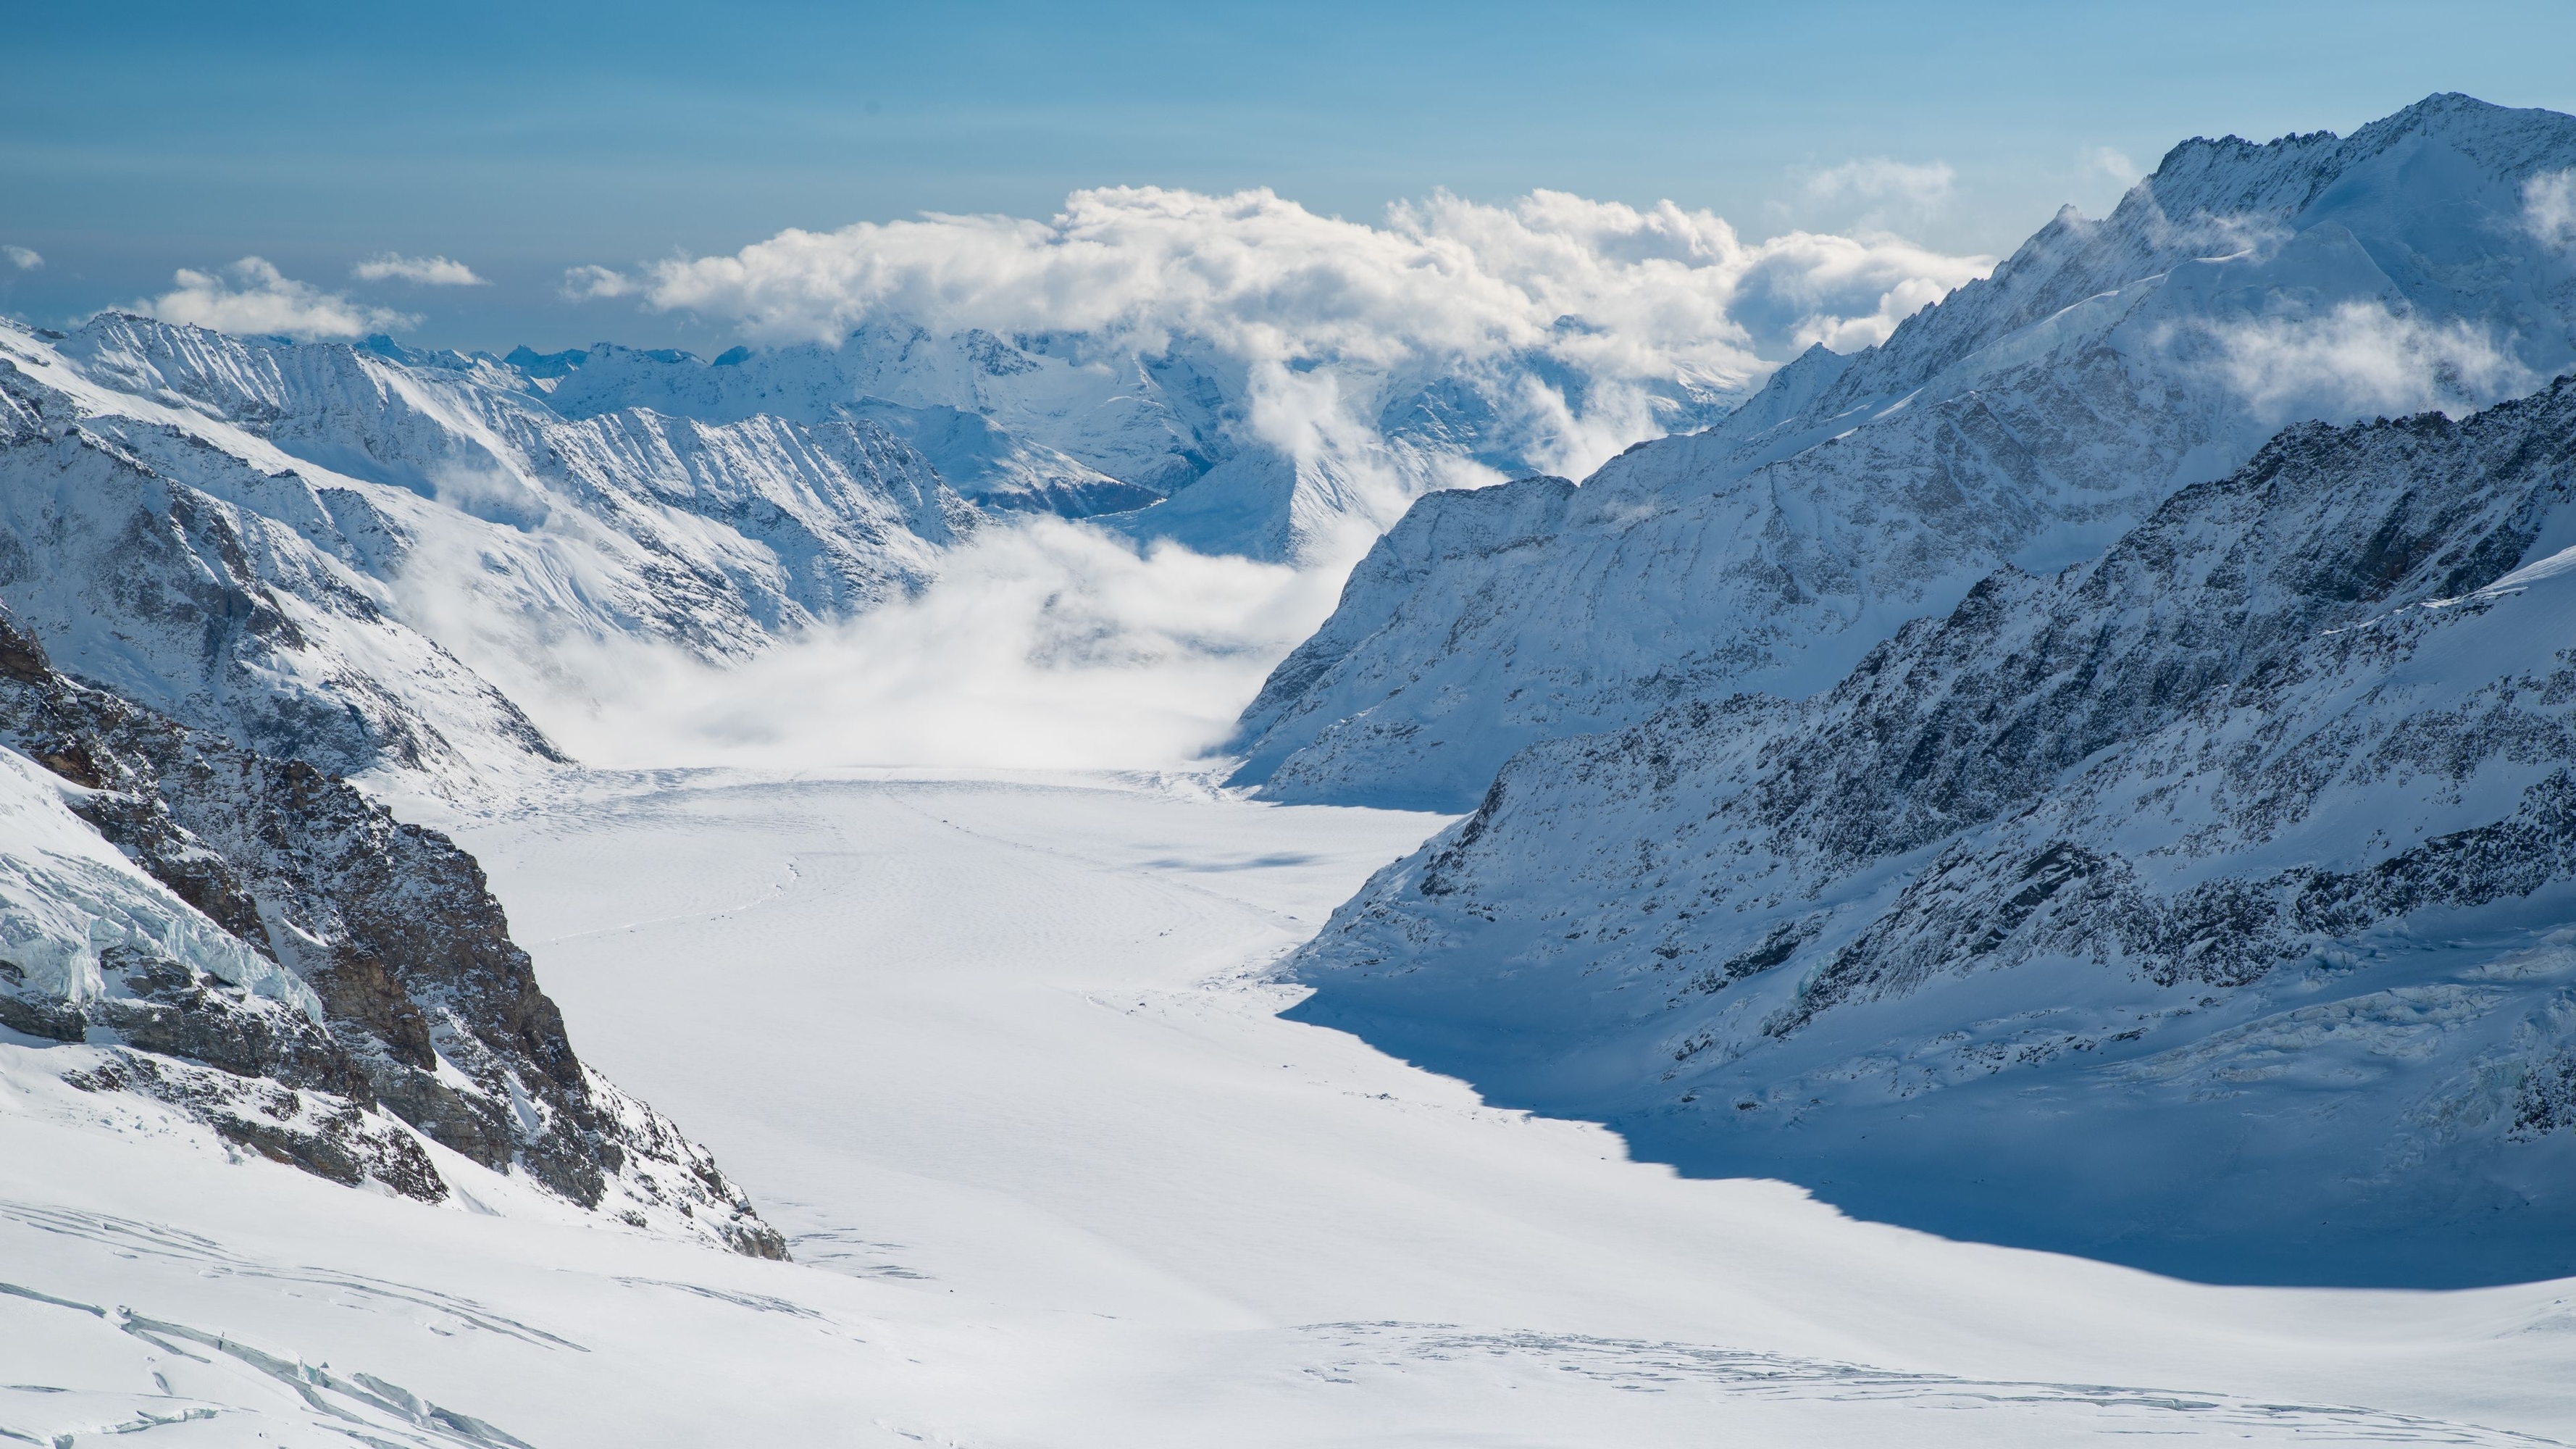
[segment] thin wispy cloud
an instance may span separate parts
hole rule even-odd
[[[1947,203],[1956,180],[1955,170],[1945,162],[1907,163],[1885,157],[1858,158],[1810,176],[1804,188],[1810,200],[1820,203],[1862,202],[1885,209],[1891,205],[1926,214]]]
[[[2317,316],[2244,319],[2200,325],[2192,342],[2215,343],[2213,363],[2219,374],[2268,426],[2311,417],[2334,421],[2440,410],[2457,415],[2527,391],[2540,382],[2494,334],[2464,318],[2430,322],[2375,302],[2352,301]]]
[[[2524,186],[2525,222],[2532,235],[2545,245],[2558,249],[2576,249],[2576,167],[2535,175]]]
[[[282,335],[303,340],[350,338],[417,326],[417,316],[355,302],[343,293],[329,292],[284,276],[272,263],[252,255],[211,273],[182,268],[175,273],[173,291],[132,304],[134,310],[169,321],[245,335]]]
[[[34,249],[18,245],[0,245],[0,259],[5,259],[9,265],[18,270],[34,270],[44,265],[44,258]]]
[[[417,257],[386,252],[362,262],[353,269],[352,276],[367,282],[400,281],[426,286],[480,286],[489,284],[464,263],[441,256]]]
[[[2145,176],[2144,170],[2125,153],[2107,146],[2094,146],[2082,153],[2086,170],[2108,175],[2125,187],[2134,185]]]

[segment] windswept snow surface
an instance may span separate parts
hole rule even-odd
[[[1965,1244],[1846,1219],[1780,1183],[1692,1180],[1628,1161],[1607,1131],[1484,1108],[1466,1089],[1275,1013],[1295,995],[1265,973],[1371,870],[1441,823],[1428,816],[1245,803],[1185,777],[909,777],[884,772],[824,779],[708,774],[618,777],[464,830],[593,1062],[691,1124],[794,1242],[795,1264],[765,1263],[554,1217],[463,1171],[460,1202],[439,1208],[351,1192],[263,1162],[236,1163],[177,1124],[56,1088],[22,1042],[0,1047],[0,1429],[40,1444],[136,1426],[142,1445],[652,1446],[1767,1445],[2067,1445],[2149,1433],[2283,1444],[2528,1444],[2576,1437],[2576,1283],[2417,1294],[2200,1287],[2074,1259]]]

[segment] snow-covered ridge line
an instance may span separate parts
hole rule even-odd
[[[2100,557],[2048,577],[1996,572],[1945,617],[1908,624],[1833,689],[1804,703],[1751,695],[1670,708],[1627,730],[1536,744],[1513,759],[1474,815],[1374,879],[1293,963],[1319,993],[1299,1014],[1350,1029],[1511,1102],[1613,1122],[1647,1150],[1700,1170],[1788,1174],[1858,1208],[1946,1231],[2091,1250],[2224,1276],[2263,1260],[2346,1274],[2376,1253],[2389,1282],[2564,1273],[2576,1201],[2576,802],[2576,592],[2557,560],[2576,539],[2576,379],[2470,417],[2291,428],[2234,476],[2180,492]]]
[[[632,409],[571,422],[497,363],[329,345],[267,344],[111,313],[66,337],[0,327],[0,592],[69,670],[244,743],[350,775],[389,769],[464,793],[554,765],[560,757],[488,678],[534,667],[564,644],[660,643],[715,661],[745,658],[781,635],[918,591],[933,573],[939,549],[976,516],[909,446],[864,420],[798,427],[767,416],[714,425]]]
[[[1988,275],[1903,322],[1884,344],[1846,357],[1813,349],[1710,430],[1633,447],[1575,489],[1529,483],[1514,504],[1449,492],[1425,496],[1357,569],[1337,613],[1273,678],[1240,722],[1241,776],[1278,799],[1472,806],[1505,758],[1533,740],[1627,724],[1675,701],[1751,688],[1799,696],[1828,686],[1906,620],[1941,613],[2002,562],[2049,569],[2098,550],[2177,488],[2228,472],[2286,423],[2475,408],[2526,392],[2576,364],[2576,250],[2536,217],[2533,189],[2576,168],[2576,118],[2443,95],[2339,139],[2319,132],[2258,145],[2234,139],[2182,143],[2101,222],[2064,211]]]

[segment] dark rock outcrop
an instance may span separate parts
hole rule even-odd
[[[348,784],[300,760],[271,758],[55,673],[35,638],[0,615],[0,740],[77,787],[71,808],[146,872],[258,955],[290,970],[319,999],[320,1019],[246,993],[147,949],[116,948],[100,964],[113,989],[77,1005],[13,992],[0,974],[0,1024],[44,1039],[111,1041],[131,1050],[74,1085],[135,1090],[195,1111],[231,1141],[338,1181],[375,1180],[410,1196],[437,1199],[448,1190],[419,1146],[370,1115],[381,1109],[431,1141],[495,1171],[520,1172],[582,1207],[698,1233],[754,1256],[784,1257],[784,1245],[700,1147],[582,1064],[475,861],[439,832],[401,823]]]

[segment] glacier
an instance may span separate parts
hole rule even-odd
[[[1853,354],[1814,347],[1769,373],[1588,370],[1580,316],[1461,357],[1255,361],[1190,330],[933,327],[887,310],[802,344],[487,354],[227,335],[113,311],[65,329],[0,329],[0,1436],[256,1445],[349,1438],[421,1449],[577,1444],[2068,1443],[2152,1433],[2270,1442],[2529,1444],[2576,1433],[2565,1365],[2576,1233],[2576,241],[2563,224],[2576,120],[2441,95],[2353,135],[2185,142],[2104,221],[2064,213],[2000,268]],[[744,750],[603,770],[589,744],[661,728],[635,689],[561,735],[555,705],[628,675]],[[1077,735],[1145,757],[1230,715],[1343,566],[1366,550],[1329,620],[1273,670],[1222,764],[1084,771]],[[897,766],[803,757],[802,722],[863,714]],[[995,680],[1042,654],[1072,662],[1034,693]]]

